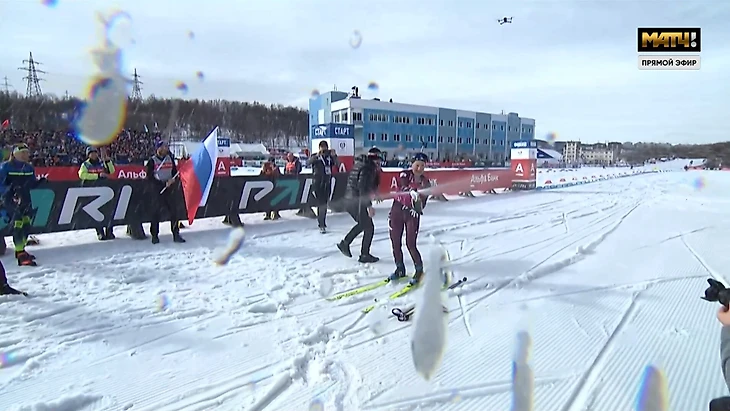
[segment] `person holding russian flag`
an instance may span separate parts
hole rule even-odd
[[[177,218],[176,208],[177,194],[177,181],[178,173],[174,157],[169,151],[167,142],[160,140],[155,143],[156,152],[147,162],[146,169],[147,181],[151,184],[152,202],[152,215],[150,225],[151,240],[153,244],[159,244],[159,224],[163,213],[167,213],[170,217],[171,227],[174,242],[179,243],[187,242],[179,235],[179,224]]]

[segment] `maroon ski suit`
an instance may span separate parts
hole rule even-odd
[[[406,246],[413,261],[417,272],[423,271],[422,257],[417,247],[417,240],[422,212],[429,195],[419,193],[417,202],[413,198],[410,191],[424,189],[430,187],[430,181],[423,175],[417,178],[411,170],[402,171],[397,179],[398,188],[389,214],[389,231],[393,252],[394,259],[397,267],[404,267],[404,258],[402,248],[402,237],[405,232]]]

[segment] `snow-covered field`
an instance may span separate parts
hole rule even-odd
[[[333,246],[353,224],[347,215],[329,217],[330,234],[319,235],[313,222],[283,212],[284,220],[263,223],[259,214],[245,217],[247,241],[226,267],[214,267],[210,261],[229,233],[217,219],[199,221],[183,231],[188,244],[172,244],[168,234],[158,246],[121,238],[111,243],[96,243],[93,232],[40,235],[42,245],[32,248],[41,266],[19,269],[5,256],[10,283],[33,294],[33,298],[0,297],[0,410],[41,411],[131,410],[135,411],[270,410],[444,410],[507,411],[512,401],[512,364],[519,332],[528,331],[532,342],[532,359],[527,365],[517,361],[519,395],[529,394],[529,365],[534,373],[534,411],[635,411],[643,374],[666,380],[668,389],[647,390],[643,395],[668,398],[671,411],[705,410],[710,399],[727,393],[719,365],[719,325],[714,315],[718,305],[700,300],[709,275],[721,279],[730,263],[727,243],[730,173],[697,171],[646,174],[549,191],[493,195],[429,204],[422,221],[422,253],[427,254],[429,233],[443,242],[450,252],[456,277],[469,277],[463,289],[448,297],[448,340],[442,365],[430,383],[415,374],[410,345],[413,322],[398,322],[384,306],[362,317],[359,310],[394,291],[390,286],[337,302],[325,301],[323,295],[381,279],[393,271],[384,204],[379,205],[372,253],[383,258],[380,263],[365,267],[343,257]],[[393,302],[398,308],[421,297],[415,292]],[[650,364],[662,373],[644,373]]]

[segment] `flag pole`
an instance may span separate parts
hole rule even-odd
[[[169,187],[169,185],[166,185],[160,192],[159,194],[163,194]],[[167,181],[172,181],[179,176],[179,171],[169,180]]]

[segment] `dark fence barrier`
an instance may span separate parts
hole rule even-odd
[[[90,182],[86,181],[49,181],[31,192],[33,211],[32,234],[87,229],[112,223],[116,226],[149,222],[151,217],[158,188],[144,180],[122,179]],[[263,176],[250,176],[215,178],[209,194],[207,205],[198,209],[196,218],[218,217],[259,212],[298,209],[306,205],[313,206],[316,199],[311,195],[312,175],[295,176],[284,176],[273,180]],[[478,170],[426,171],[434,187],[433,194],[458,194],[470,191],[488,191],[497,188],[510,188],[512,181],[511,171],[507,169],[482,169]],[[347,174],[339,174],[332,177],[333,185],[331,203],[335,206],[344,197]],[[395,186],[396,172],[382,172],[380,192],[384,199]],[[187,219],[182,190],[178,184],[172,194],[179,196],[176,218],[182,220]],[[0,229],[6,235],[10,235],[9,223],[0,219]]]

